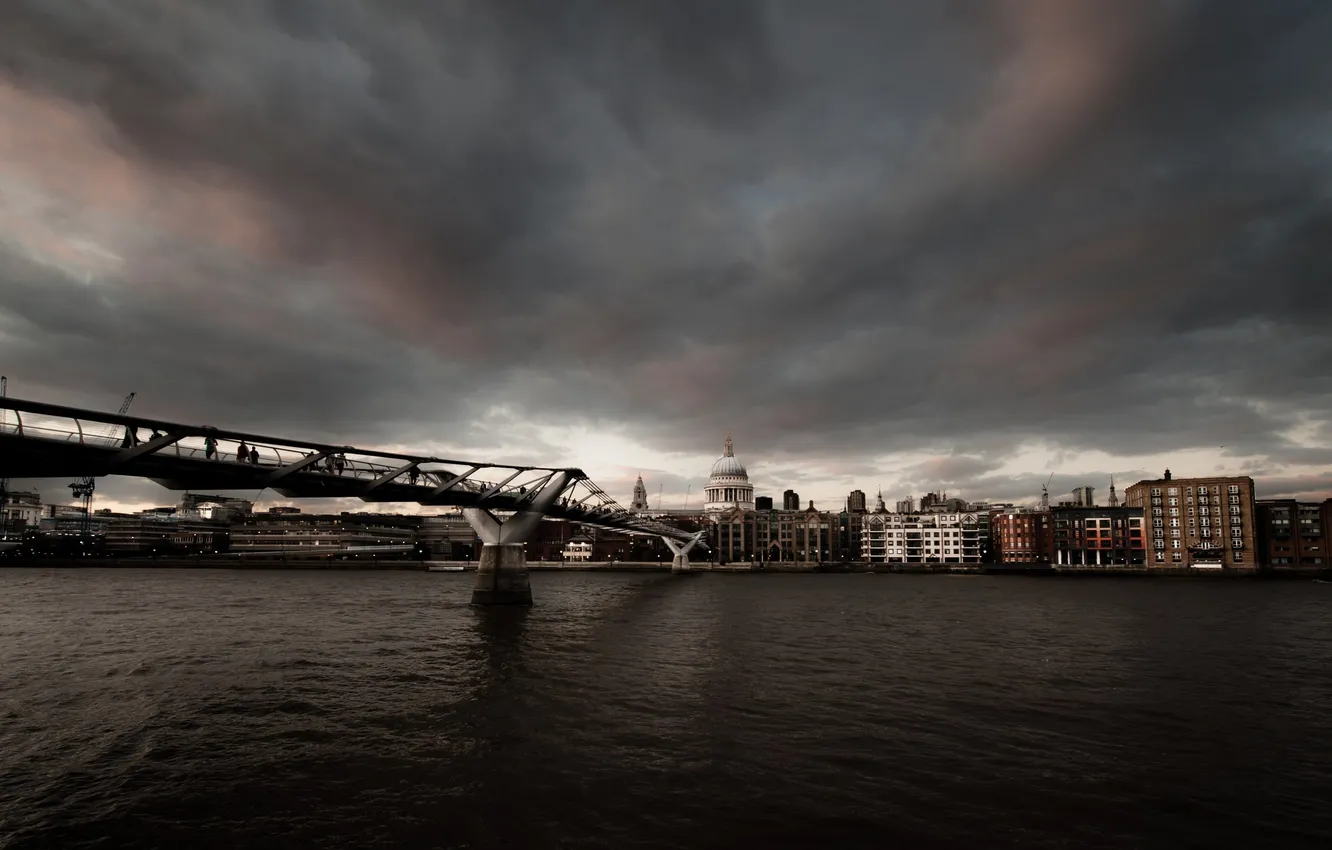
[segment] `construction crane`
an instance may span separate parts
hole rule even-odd
[[[91,532],[91,506],[95,488],[95,477],[87,476],[69,485],[74,499],[82,501],[81,537],[89,537]],[[122,416],[126,414],[136,396],[136,392],[131,392],[125,398],[117,414]],[[114,435],[114,427],[111,433],[104,436],[109,437]]]
[[[1048,511],[1050,508],[1048,489],[1049,485],[1052,481],[1054,473],[1052,472],[1046,483],[1042,487],[1042,493],[1040,503],[1040,510],[1044,511]]]

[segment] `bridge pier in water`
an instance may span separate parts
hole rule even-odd
[[[701,533],[687,542],[682,542],[663,536],[662,539],[673,554],[673,558],[671,571],[675,573],[691,571],[688,553],[701,538]]]
[[[526,506],[503,521],[485,508],[465,507],[461,512],[483,542],[478,562],[478,568],[470,604],[483,606],[500,605],[531,606],[533,601],[526,561],[525,543],[537,529],[546,511],[567,488],[571,477],[567,470],[553,474],[545,485],[531,499]]]

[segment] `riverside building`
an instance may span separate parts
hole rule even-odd
[[[1009,508],[989,512],[991,545],[998,562],[1016,564],[1047,564],[1051,562],[1053,545],[1051,515],[1050,511],[1035,511],[1023,508]]]
[[[1084,505],[1053,508],[1050,512],[1052,551],[1048,562],[1058,566],[1140,566],[1146,564],[1146,554],[1143,524],[1143,509],[1135,507],[1097,507]]]
[[[1253,479],[1247,476],[1174,479],[1167,469],[1162,479],[1138,481],[1125,490],[1125,505],[1144,510],[1144,526],[1150,527],[1147,564],[1157,568],[1185,567],[1253,570],[1258,566]]]
[[[912,563],[981,564],[985,547],[982,540],[982,524],[975,512],[887,513],[880,493],[875,511],[863,517],[861,524],[861,558],[872,563]],[[931,504],[932,509],[941,505]]]
[[[1259,559],[1263,565],[1276,571],[1303,570],[1322,571],[1332,564],[1329,547],[1332,536],[1332,498],[1321,502],[1302,502],[1292,499],[1260,500],[1255,503]]]

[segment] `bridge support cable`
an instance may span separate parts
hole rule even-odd
[[[682,542],[664,535],[661,538],[673,554],[672,573],[690,572],[691,568],[688,554],[698,542],[702,539],[704,532],[699,532],[692,539]]]
[[[525,545],[547,511],[568,485],[571,473],[565,469],[556,473],[528,505],[502,521],[486,508],[465,506],[461,512],[483,543],[479,559],[476,580],[471,601],[472,605],[532,605],[532,596],[526,562]]]

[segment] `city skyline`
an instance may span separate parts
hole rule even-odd
[[[168,16],[134,2],[73,12],[41,3],[12,3],[0,36],[0,363],[14,396],[113,410],[132,389],[141,415],[394,449],[581,467],[624,504],[642,473],[652,504],[696,503],[728,428],[760,496],[791,489],[831,510],[854,488],[895,500],[934,489],[970,499],[1033,502],[1052,471],[1051,496],[1160,476],[1251,475],[1262,498],[1332,496],[1329,252],[1316,238],[1332,221],[1322,47],[1332,35],[1332,9],[1298,3],[1108,4],[1032,0],[941,9],[940,3],[865,4],[848,11],[779,3],[600,5],[577,15],[558,4],[340,5],[317,13],[284,4],[225,5]],[[175,498],[150,482],[99,481],[97,507],[148,506]],[[44,498],[69,482],[41,481]]]

